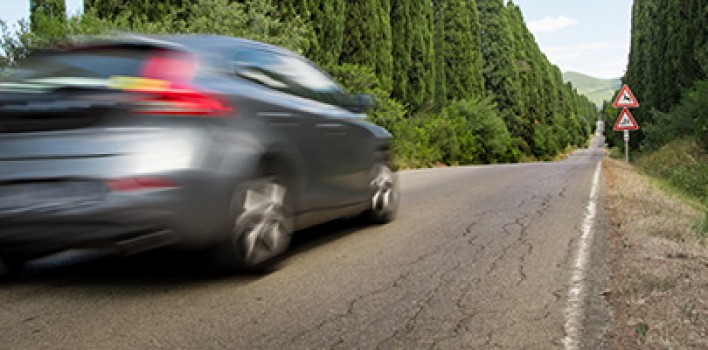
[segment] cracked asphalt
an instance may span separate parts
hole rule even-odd
[[[595,167],[604,155],[601,149],[580,150],[561,162],[426,169],[401,173],[402,205],[398,219],[389,225],[368,227],[351,220],[329,224],[298,233],[293,249],[273,272],[262,275],[224,275],[194,263],[194,259],[164,251],[124,258],[78,256],[38,262],[26,273],[0,281],[0,349],[64,348],[69,349],[126,348],[327,349],[562,349],[569,280]],[[608,275],[604,215],[600,210],[593,242],[583,312],[582,348],[607,348],[602,335],[611,318],[601,295]]]

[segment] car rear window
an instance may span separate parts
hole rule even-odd
[[[113,76],[133,76],[139,73],[146,59],[152,50],[144,49],[112,48],[100,48],[82,49],[37,55],[28,59],[5,80],[8,81],[18,81],[34,79],[61,77],[84,78],[107,78]]]

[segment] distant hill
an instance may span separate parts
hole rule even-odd
[[[584,95],[599,107],[602,106],[603,101],[611,99],[613,93],[621,87],[621,82],[620,78],[612,79],[602,79],[596,78],[575,72],[563,72],[563,78],[564,82],[570,81],[580,94]]]

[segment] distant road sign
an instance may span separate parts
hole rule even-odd
[[[616,98],[613,104],[613,107],[618,108],[635,108],[639,107],[638,101],[632,92],[625,83]]]
[[[627,108],[623,108],[622,112],[618,118],[615,124],[613,129],[614,131],[633,130],[638,130],[639,126],[635,119]]]

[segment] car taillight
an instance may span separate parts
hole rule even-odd
[[[161,177],[130,177],[132,178],[112,179],[105,182],[112,192],[127,192],[140,191],[166,189],[178,187],[178,185],[173,181],[167,178]]]
[[[133,102],[134,112],[139,114],[184,115],[215,117],[230,115],[234,108],[221,98],[210,92],[196,89],[191,83],[195,75],[197,64],[196,58],[193,54],[166,50],[157,50],[149,57],[144,64],[139,78],[123,78],[121,88],[126,91],[134,92],[137,96]]]
[[[135,99],[135,113],[144,114],[190,115],[203,116],[225,116],[234,109],[216,97],[203,92],[190,89],[168,88],[168,89],[156,91],[139,91],[141,96]]]

